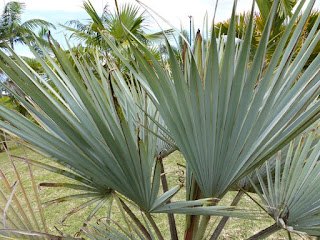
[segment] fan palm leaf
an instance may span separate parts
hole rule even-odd
[[[160,184],[160,165],[156,157],[165,146],[159,141],[158,136],[172,148],[168,153],[176,149],[173,141],[165,135],[167,129],[155,121],[144,120],[146,114],[151,114],[153,119],[158,119],[156,107],[142,109],[149,100],[140,102],[141,96],[134,96],[127,88],[117,87],[113,81],[120,85],[125,84],[123,80],[119,80],[120,71],[115,69],[109,70],[103,69],[98,55],[94,61],[96,65],[92,67],[85,60],[81,61],[70,51],[73,63],[68,58],[65,52],[61,50],[54,41],[52,48],[61,67],[50,56],[47,52],[41,49],[56,71],[50,68],[31,46],[29,46],[55,86],[57,91],[44,81],[40,83],[38,74],[15,53],[11,51],[14,61],[1,51],[0,55],[6,60],[0,66],[23,92],[25,97],[12,93],[25,107],[33,117],[37,124],[7,108],[1,105],[1,117],[7,121],[1,121],[0,126],[7,131],[26,140],[32,148],[46,155],[74,172],[60,171],[49,166],[42,165],[46,168],[77,180],[87,191],[93,199],[87,201],[85,205],[78,207],[82,208],[93,202],[103,201],[115,192],[134,202],[143,212],[177,212],[185,214],[193,214],[200,210],[201,213],[243,217],[251,217],[241,211],[229,211],[230,207],[193,208],[210,203],[212,199],[205,199],[194,202],[166,203],[182,186],[176,186],[162,195],[158,196]],[[137,101],[139,97],[138,108],[135,106],[130,110],[132,100]],[[126,92],[121,94],[122,100],[118,99],[119,91]],[[82,186],[68,185],[68,187],[80,188]],[[161,126],[162,133],[156,130]],[[143,131],[144,127],[148,127],[148,131]],[[99,75],[93,73],[94,68]],[[137,118],[132,115],[137,112]],[[37,165],[42,164],[31,161]],[[129,94],[133,95],[130,99]]]
[[[47,133],[41,128],[26,122],[20,116],[18,121],[22,121],[34,130],[28,133],[23,133],[31,143],[49,142],[51,137],[55,144],[51,145],[52,149],[47,153],[60,159],[83,178],[95,185],[102,195],[110,193],[109,187],[114,185],[114,189],[134,200],[139,206],[145,209],[150,209],[150,195],[152,191],[151,170],[154,166],[154,151],[150,151],[156,146],[151,145],[145,146],[139,140],[139,136],[135,131],[140,129],[130,129],[128,125],[124,120],[121,112],[102,100],[103,95],[92,96],[93,100],[88,98],[83,101],[79,96],[74,86],[70,85],[70,81],[67,75],[60,71],[67,85],[72,89],[73,93],[59,88],[63,86],[63,80],[52,71],[47,73],[56,84],[62,95],[72,101],[72,104],[64,106],[55,99],[51,99],[47,106],[48,111],[42,113],[46,115],[41,116],[36,112],[36,108],[25,102],[26,106],[38,119],[42,126],[49,130]],[[94,86],[102,94],[98,79],[94,78],[95,85],[92,78],[90,83],[91,91]],[[135,178],[130,180],[137,184],[137,189],[133,189],[123,182],[128,178]],[[38,101],[47,95],[42,88],[42,92],[37,92],[38,96],[34,103],[41,107]],[[115,137],[121,137],[110,144],[111,150],[102,145],[106,139],[109,141]],[[54,116],[58,117],[59,112],[61,124],[57,125],[50,120]],[[67,58],[59,48],[56,53],[59,60]],[[25,88],[26,95],[31,95],[35,88]],[[80,125],[76,119],[84,121],[88,124],[88,128]],[[77,83],[77,91],[84,91],[84,85]],[[26,86],[27,82],[23,83],[28,75],[24,75],[20,83],[24,85],[23,90]],[[78,75],[74,70],[68,71],[69,77]],[[89,69],[82,69],[84,76],[90,75]],[[120,159],[128,159],[120,164],[116,161],[115,156]],[[142,165],[139,167],[132,162],[134,158]],[[32,141],[30,141],[31,132],[37,135]],[[94,101],[99,101],[100,106],[93,107]],[[153,192],[153,198],[156,198],[157,188]],[[48,71],[48,66],[42,62],[43,67]],[[30,79],[35,87],[39,84]],[[103,128],[102,134],[98,133],[99,128]],[[17,67],[9,63],[14,68],[22,73]],[[75,129],[81,130],[77,135]],[[86,104],[90,104],[91,108],[86,107]],[[113,102],[113,98],[109,98],[108,100]],[[63,144],[64,140],[69,146]],[[106,164],[106,159],[108,159],[109,164]],[[49,150],[49,144],[45,149]],[[62,151],[66,156],[62,157]],[[125,171],[130,169],[131,173]],[[142,179],[143,183],[138,184]],[[9,62],[9,57],[5,59]],[[51,62],[55,66],[57,63]],[[93,110],[95,115],[91,115]],[[62,123],[66,124],[69,122],[65,127]],[[84,144],[89,144],[86,148]],[[126,149],[124,153],[121,149]],[[140,176],[138,180],[135,176]],[[101,179],[106,179],[106,181],[101,181]],[[144,183],[147,179],[149,183]],[[129,195],[124,192],[128,191]],[[69,65],[65,65],[66,69]],[[23,66],[27,70],[27,66]],[[12,74],[11,77],[16,78]],[[86,149],[86,153],[82,150]],[[76,163],[75,159],[79,159]],[[64,112],[65,115],[60,115]],[[148,155],[152,152],[151,156]]]
[[[298,64],[291,64],[292,51],[295,47],[297,41],[313,5],[313,1],[310,2],[297,27],[293,29],[294,24],[304,3],[302,0],[295,12],[278,46],[276,53],[268,66],[264,66],[264,59],[273,18],[277,8],[277,2],[274,3],[269,19],[253,61],[251,67],[247,68],[253,24],[253,16],[251,15],[250,23],[239,53],[235,56],[236,51],[235,36],[235,13],[231,19],[231,24],[222,60],[218,59],[217,46],[214,31],[212,31],[211,44],[206,57],[206,61],[203,66],[204,74],[196,63],[197,56],[189,56],[188,70],[184,73],[175,59],[171,46],[167,45],[171,70],[170,76],[162,68],[142,44],[138,49],[132,46],[132,51],[135,55],[136,67],[136,76],[149,91],[179,149],[183,154],[204,196],[220,198],[225,194],[230,186],[263,162],[318,118],[319,101],[309,107],[319,93],[319,59],[315,59],[308,69],[298,79],[298,72],[292,71],[300,68],[313,49],[316,39],[306,46],[307,51],[301,52],[303,56]],[[148,56],[152,61],[152,65],[146,61],[144,56]],[[290,34],[292,35],[289,44],[285,44]]]
[[[319,209],[320,209],[318,197],[319,187],[319,152],[320,146],[318,138],[315,138],[316,130],[314,130],[308,134],[301,137],[299,141],[291,141],[289,148],[285,151],[279,151],[275,158],[275,165],[273,168],[268,160],[265,165],[267,175],[266,182],[257,170],[256,175],[259,181],[255,184],[250,178],[250,181],[263,202],[265,209],[274,219],[279,228],[284,228],[291,232],[304,233],[314,236],[320,236],[320,227]],[[297,142],[297,147],[294,148],[295,142]],[[283,153],[287,156],[282,157]]]

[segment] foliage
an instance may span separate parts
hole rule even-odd
[[[319,185],[319,163],[318,165],[320,143],[319,145],[319,133],[318,129],[314,129],[306,135],[301,136],[297,144],[293,140],[284,152],[279,151],[275,158],[266,162],[264,168],[266,171],[266,178],[264,178],[258,170],[255,174],[258,180],[255,184],[250,177],[249,179],[252,185],[262,200],[265,207],[264,210],[275,219],[275,229],[283,228],[291,232],[301,234],[307,234],[319,236],[318,220],[319,216],[318,196],[314,195]]]
[[[292,10],[297,5],[297,1],[288,0],[290,1],[279,1],[279,5],[272,26],[270,35],[270,39],[266,56],[266,58],[269,62],[276,49],[277,45],[282,37],[285,31],[287,24],[289,20],[292,16]],[[254,14],[254,23],[255,21],[253,32],[251,46],[251,55],[253,56],[261,39],[262,33],[266,25],[266,21],[271,9],[272,1],[267,1],[257,1],[259,12]],[[301,40],[299,44],[300,45],[305,41],[314,26],[318,26],[312,31],[318,31],[319,29],[317,21],[319,14],[319,10],[313,10],[310,14],[303,30],[301,34]],[[243,13],[236,15],[235,23],[236,27],[236,38],[243,39],[248,26],[248,21],[251,13]],[[216,35],[227,35],[230,24],[230,18],[229,20],[215,24],[215,31]],[[310,57],[305,66],[305,68],[309,65],[318,54],[319,52],[319,44],[314,49]],[[299,52],[300,46],[295,49]],[[300,21],[296,21],[296,24]]]
[[[29,38],[29,41],[33,39],[33,32],[36,28],[43,27],[49,27],[56,28],[52,24],[44,20],[38,19],[31,19],[24,22],[20,21],[26,4],[15,1],[9,1],[5,6],[3,12],[0,17],[0,36],[1,40],[0,43],[0,47],[5,49],[9,46],[7,46],[8,43],[13,50],[14,44],[19,43],[25,43],[25,38]],[[43,45],[47,42],[44,41],[40,41]],[[41,40],[41,38],[38,39]]]
[[[145,43],[162,38],[162,32],[158,33],[148,34],[145,33],[146,27],[146,18],[144,12],[140,13],[140,8],[131,4],[126,4],[120,7],[117,7],[117,12],[113,14],[108,10],[108,5],[105,6],[102,16],[99,16],[89,0],[88,2],[84,2],[84,9],[90,17],[89,23],[85,24],[78,20],[72,20],[66,23],[66,25],[60,25],[72,33],[70,37],[79,41],[90,47],[98,47],[104,50],[104,51],[110,48],[100,33],[102,32],[107,35],[118,46],[126,47],[128,45],[128,41],[131,41],[136,38]],[[133,37],[127,34],[124,28],[125,28],[133,34]]]
[[[300,37],[308,20],[314,1],[309,1],[303,15],[298,15],[306,1],[300,2],[287,25],[272,57],[266,64],[266,54],[279,1],[274,0],[254,56],[250,58],[254,29],[254,2],[245,33],[240,41],[236,43],[236,30],[235,3],[226,42],[216,40],[215,30],[207,40],[198,32],[193,50],[186,48],[179,62],[167,40],[168,65],[164,67],[139,37],[120,22],[128,49],[125,54],[110,34],[102,29],[99,34],[112,53],[128,70],[130,74],[124,74],[112,58],[102,57],[97,48],[90,59],[76,55],[72,50],[67,55],[51,37],[50,44],[56,60],[37,42],[40,49],[51,64],[46,63],[33,47],[29,46],[55,88],[46,81],[40,82],[40,75],[12,50],[13,60],[1,51],[0,67],[15,83],[24,94],[11,93],[28,109],[35,122],[0,104],[0,127],[9,133],[25,139],[27,146],[49,157],[64,167],[57,167],[33,160],[29,162],[74,180],[74,184],[63,183],[59,185],[72,189],[83,190],[82,194],[62,197],[53,200],[47,204],[83,197],[87,201],[73,211],[95,204],[88,220],[105,204],[110,208],[115,200],[126,222],[128,229],[121,228],[122,233],[109,226],[101,227],[95,226],[89,231],[86,225],[81,229],[91,238],[165,239],[151,214],[168,213],[172,240],[177,238],[173,214],[186,214],[185,239],[203,239],[211,216],[251,218],[260,215],[255,212],[233,206],[219,206],[219,201],[230,191],[236,188],[241,180],[258,168],[292,140],[313,125],[320,116],[320,103],[317,98],[320,93],[320,56],[315,57],[308,67],[304,69],[320,38],[316,32],[319,22],[319,17],[305,40]],[[267,164],[265,168],[269,191],[264,185],[259,171],[256,176],[261,186],[257,187],[257,181],[251,181],[251,185],[267,206],[266,210],[276,221],[275,225],[262,232],[271,233],[278,230],[281,224],[288,230],[294,229],[318,236],[319,220],[310,208],[302,222],[294,222],[279,200],[279,191],[273,192],[288,172],[290,179],[286,185],[291,196],[308,187],[300,183],[308,182],[308,173],[317,174],[318,145],[313,145],[316,150],[309,151],[314,134],[310,133],[304,149],[292,143],[288,151],[296,147],[296,156],[287,153],[281,180],[281,160],[278,156],[272,169]],[[178,148],[186,160],[186,179],[184,184],[166,190],[162,158]],[[301,202],[295,201],[301,208],[292,207],[293,216],[313,203],[312,208],[319,208],[318,195],[310,192]],[[182,187],[187,188],[185,201],[173,201],[173,197]],[[101,20],[97,15],[92,14],[97,31]],[[142,217],[137,219],[133,209],[140,211]],[[291,198],[287,198],[285,204],[291,209]],[[50,186],[59,186],[53,182]],[[211,239],[218,238],[212,234]],[[163,193],[159,190],[162,184]],[[301,172],[296,170],[299,165]],[[310,225],[313,220],[312,232]]]

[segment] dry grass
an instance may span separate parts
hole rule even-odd
[[[62,231],[71,235],[77,232],[82,225],[89,213],[93,210],[94,206],[91,206],[81,211],[74,214],[68,218],[64,224],[59,223],[59,219],[69,211],[83,203],[83,200],[73,201],[75,200],[49,206],[45,210],[45,214],[49,228],[52,233],[57,234],[55,227]],[[245,239],[265,228],[273,224],[273,220],[267,216],[263,219],[257,220],[247,220],[234,218],[229,220],[225,228],[221,234],[219,239]],[[183,157],[179,152],[175,152],[164,160],[166,174],[170,187],[180,184],[184,177],[184,168],[177,164],[185,165]],[[37,184],[44,182],[70,182],[70,180],[58,175],[33,166],[33,171]],[[73,193],[70,190],[57,188],[41,188],[40,193],[42,202],[48,201],[63,196]],[[9,180],[11,184],[16,180],[6,153],[2,152],[0,155],[0,167]],[[28,167],[25,163],[15,160],[18,170],[23,177],[25,186],[27,191],[32,192],[28,171]],[[156,214],[154,217],[166,239],[169,239],[169,229],[167,221],[167,216],[164,214]],[[259,207],[249,198],[245,196],[239,203],[239,207],[253,209],[259,211]],[[185,215],[177,215],[176,220],[179,237],[183,237]],[[10,154],[20,156],[26,156],[22,147],[10,142]],[[51,161],[46,159],[42,156],[27,150],[28,158],[49,163],[55,165]],[[229,205],[235,196],[236,192],[230,192],[221,200],[220,205]],[[267,239],[288,239],[288,234],[284,231],[278,231]],[[111,218],[116,222],[124,224],[119,211],[116,206]],[[210,221],[208,231],[208,235],[214,230],[220,219],[214,216]],[[102,208],[94,219],[94,221],[105,216],[106,212],[106,208]],[[174,200],[183,200],[185,192],[183,189],[174,198]],[[293,239],[302,239],[298,236],[293,236]],[[3,187],[2,183],[0,181],[0,187]],[[136,211],[137,215],[140,212]]]

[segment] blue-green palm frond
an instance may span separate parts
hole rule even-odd
[[[275,157],[275,164],[270,164],[270,160],[265,163],[266,175],[265,181],[260,172],[256,170],[256,177],[259,183],[255,183],[250,179],[251,182],[262,201],[265,209],[274,219],[279,226],[291,232],[304,233],[314,236],[320,236],[320,205],[319,201],[320,181],[320,174],[319,176],[320,166],[319,162],[320,156],[320,146],[319,137],[315,138],[316,130],[313,131],[297,140],[291,142],[289,147],[284,151],[279,151]],[[285,157],[281,156],[285,153]]]

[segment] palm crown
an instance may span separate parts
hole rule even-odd
[[[0,48],[6,48],[5,42],[9,44],[12,49],[14,48],[14,44],[19,43],[25,43],[24,37],[31,39],[33,39],[32,34],[35,29],[41,27],[54,27],[54,25],[44,20],[40,19],[32,19],[22,22],[21,18],[26,4],[19,2],[13,1],[7,3],[4,8],[3,12],[0,17]]]
[[[84,2],[84,9],[90,17],[89,21],[85,24],[78,20],[72,20],[61,26],[72,32],[71,37],[85,43],[88,46],[100,47],[102,49],[110,49],[108,45],[101,34],[102,32],[108,36],[118,46],[120,45],[125,46],[130,41],[134,38],[125,32],[124,27],[136,38],[145,43],[147,43],[151,40],[162,38],[162,33],[157,33],[147,34],[145,31],[147,28],[146,20],[144,12],[140,12],[140,8],[131,4],[126,4],[118,8],[116,13],[112,14],[109,10],[107,4],[101,16],[99,16],[89,0],[88,2]]]

